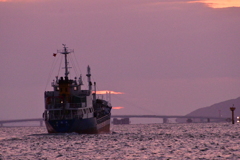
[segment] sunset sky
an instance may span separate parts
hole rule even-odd
[[[208,106],[223,101],[240,97],[240,0],[234,0],[122,0],[116,1],[108,0],[0,0],[0,41],[1,57],[0,61],[1,75],[0,83],[1,103],[0,119],[31,118],[41,117],[44,107],[43,95],[45,90],[51,90],[51,82],[57,74],[56,72],[51,73],[52,64],[59,58],[51,55],[61,48],[63,43],[74,50],[74,57],[79,63],[80,72],[85,78],[87,65],[91,66],[93,81],[97,81],[97,90],[102,91],[112,91],[111,100],[112,105],[119,108],[114,110],[111,114],[147,114],[170,115],[184,115],[199,108]],[[73,68],[70,75],[75,77]]]
[[[204,0],[194,1],[194,0],[190,3],[197,3],[195,2],[199,3],[203,3],[212,8],[223,8],[236,7],[240,7],[240,1],[238,0]]]

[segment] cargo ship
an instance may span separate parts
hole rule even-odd
[[[87,68],[87,75],[86,73],[88,84],[87,89],[84,90],[80,88],[83,84],[82,77],[80,74],[79,78],[75,77],[74,79],[69,78],[69,68],[68,55],[74,51],[67,48],[66,45],[63,45],[63,49],[56,52],[64,56],[64,64],[65,73],[63,77],[57,77],[51,84],[54,90],[50,91],[45,91],[44,95],[45,105],[45,110],[43,116],[48,133],[69,133],[74,132],[82,134],[87,134],[110,133],[110,125],[111,111],[112,107],[109,101],[105,100],[102,98],[97,98],[96,87],[96,81],[92,86],[91,77],[91,70],[89,65]],[[56,56],[56,54],[53,55]]]

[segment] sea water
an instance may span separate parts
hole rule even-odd
[[[176,160],[195,159],[208,159],[223,160],[228,159],[235,160],[240,159],[240,124],[220,123],[208,123],[168,124],[157,124],[142,124],[120,125],[111,125],[111,134],[78,134],[74,133],[66,134],[47,134],[45,127],[0,127],[0,159],[7,160],[24,160],[28,159],[32,160],[43,159],[49,160],[82,159],[122,159],[156,159],[163,160],[172,159]]]

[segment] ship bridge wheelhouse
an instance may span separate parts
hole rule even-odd
[[[53,84],[51,84],[54,89],[54,91],[59,92],[59,91],[62,92],[67,92],[74,93],[78,91],[81,91],[81,87],[82,83],[81,76],[80,76],[78,81],[77,82],[77,78],[76,76],[74,80],[68,79],[68,77],[65,77],[65,79],[62,77],[60,77],[60,80],[57,76],[55,81],[54,79],[52,83]]]

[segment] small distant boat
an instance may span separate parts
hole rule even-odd
[[[48,133],[67,133],[74,132],[82,134],[87,134],[110,133],[110,123],[112,105],[108,101],[101,99],[96,98],[96,84],[94,81],[94,91],[92,91],[91,73],[89,65],[87,68],[87,74],[86,74],[88,82],[88,90],[82,90],[81,87],[83,85],[81,75],[79,78],[71,79],[67,76],[69,75],[68,66],[69,63],[67,57],[73,50],[67,49],[66,45],[63,45],[63,50],[57,51],[63,55],[64,55],[65,63],[64,70],[65,68],[65,73],[64,77],[57,78],[52,83],[53,91],[45,91],[44,95],[45,103],[45,110],[43,115]]]

